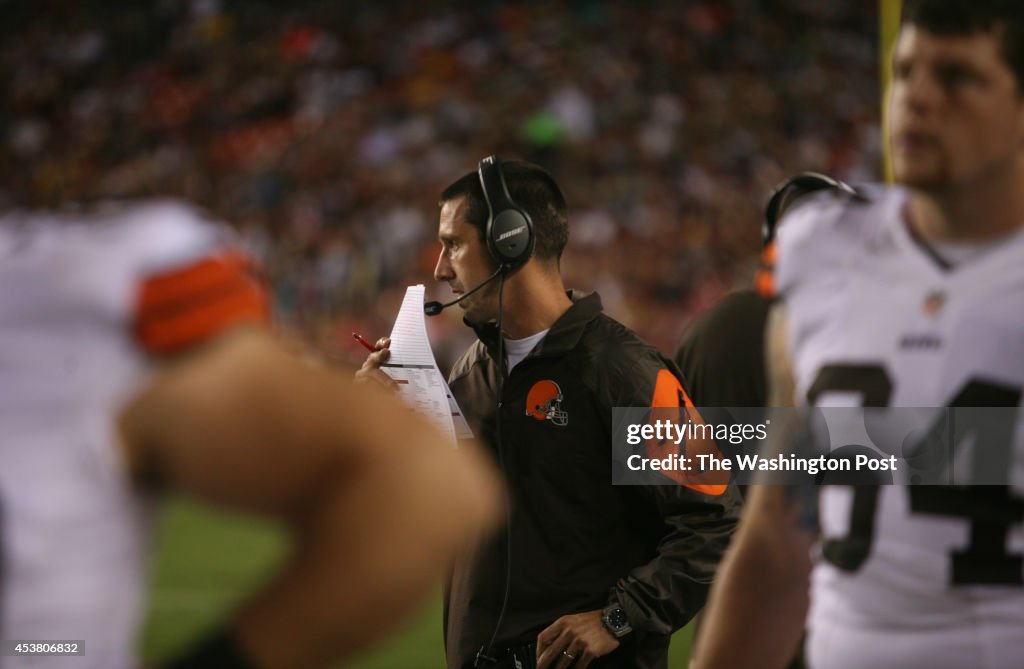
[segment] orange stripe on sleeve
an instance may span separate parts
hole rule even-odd
[[[134,331],[137,342],[147,351],[156,355],[166,355],[180,352],[242,323],[266,323],[269,319],[269,302],[267,294],[255,270],[255,265],[248,256],[234,251],[203,259],[187,267],[147,279],[140,288],[137,301]]]
[[[651,421],[668,420],[680,425],[691,422],[695,425],[703,425],[704,421],[697,411],[688,395],[676,376],[666,369],[661,369],[658,373],[651,402]],[[696,472],[684,472],[672,470],[660,472],[683,486],[708,495],[717,496],[726,492],[729,473],[719,471],[706,473]],[[723,457],[712,439],[701,438],[685,441],[685,454],[696,462],[696,454],[712,454],[717,457]],[[645,446],[648,459],[680,454],[680,447],[672,443],[661,443],[650,439]]]

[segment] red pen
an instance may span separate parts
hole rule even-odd
[[[372,353],[377,351],[376,347],[367,340],[362,336],[356,332],[352,332],[353,338],[368,350]]]

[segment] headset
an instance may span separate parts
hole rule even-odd
[[[533,222],[528,213],[516,204],[510,196],[504,176],[501,159],[495,154],[481,160],[478,166],[478,174],[488,211],[488,219],[485,230],[485,238],[488,250],[498,269],[481,286],[500,274],[498,297],[498,376],[496,386],[495,418],[497,426],[495,437],[499,467],[505,468],[503,441],[501,432],[503,388],[505,375],[504,337],[501,331],[503,318],[503,290],[506,277],[529,261],[535,246]],[[512,573],[511,510],[507,505],[505,529],[505,577],[502,601],[497,619],[488,643],[480,647],[474,659],[474,667],[486,667],[497,663],[497,658],[493,656],[494,648],[509,603]]]
[[[843,193],[859,201],[865,201],[864,196],[854,188],[844,182],[824,174],[809,171],[795,175],[776,187],[765,208],[762,230],[762,243],[766,246],[775,241],[777,226],[784,213],[792,204],[805,195],[823,190],[831,190],[837,193]]]
[[[478,166],[478,174],[488,210],[488,219],[485,231],[485,238],[490,256],[504,273],[510,273],[522,266],[532,257],[536,241],[532,219],[528,213],[514,202],[510,196],[504,176],[501,159],[495,154],[481,160]]]
[[[424,304],[424,310],[427,316],[435,316],[445,309],[461,302],[500,276],[506,277],[526,264],[533,255],[536,241],[532,219],[529,214],[512,199],[505,180],[500,157],[492,154],[479,162],[477,171],[488,212],[488,217],[484,232],[486,247],[497,268],[490,276],[454,300],[444,304],[434,301]]]

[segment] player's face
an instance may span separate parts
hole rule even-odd
[[[1018,86],[1012,71],[1000,55],[998,33],[976,33],[967,35],[939,36],[910,25],[901,31],[893,57],[893,80],[889,103],[889,125],[893,171],[896,181],[925,191],[970,186],[991,178],[1010,175],[1016,161],[1021,161],[1024,154],[1024,95]]]
[[[456,295],[461,295],[489,277],[496,269],[478,230],[466,220],[467,202],[465,196],[444,202],[441,209],[438,236],[442,248],[434,272],[434,278],[439,281],[446,281]],[[496,317],[497,309],[496,283],[492,283],[459,303],[469,321],[476,323],[485,323]]]

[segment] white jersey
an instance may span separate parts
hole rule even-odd
[[[204,221],[195,209],[166,200],[124,207],[105,207],[88,216],[16,214],[0,217],[0,463],[0,638],[8,640],[83,640],[84,656],[61,658],[1,658],[4,668],[68,667],[98,669],[135,669],[136,632],[143,612],[150,513],[145,498],[130,485],[119,450],[116,420],[120,408],[140,386],[155,354],[171,353],[215,328],[203,314],[196,320],[197,266],[224,250],[222,232]],[[192,288],[174,279],[178,272],[189,272]],[[206,323],[198,329],[184,324],[183,317]],[[176,318],[179,328],[167,327]]]
[[[829,193],[813,196],[793,209],[780,228],[776,284],[787,305],[791,354],[796,382],[797,403],[824,406],[944,407],[964,403],[991,406],[1019,406],[1024,385],[1024,233],[1018,233],[949,268],[913,238],[904,221],[907,193],[901,189],[867,189],[867,202]],[[847,564],[841,567],[822,558],[814,569],[807,655],[814,669],[911,667],[992,669],[1024,666],[1024,543],[1020,468],[1024,466],[1024,449],[1018,429],[1011,445],[1012,488],[965,491],[931,486],[825,487],[820,497],[822,542],[847,549]]]

